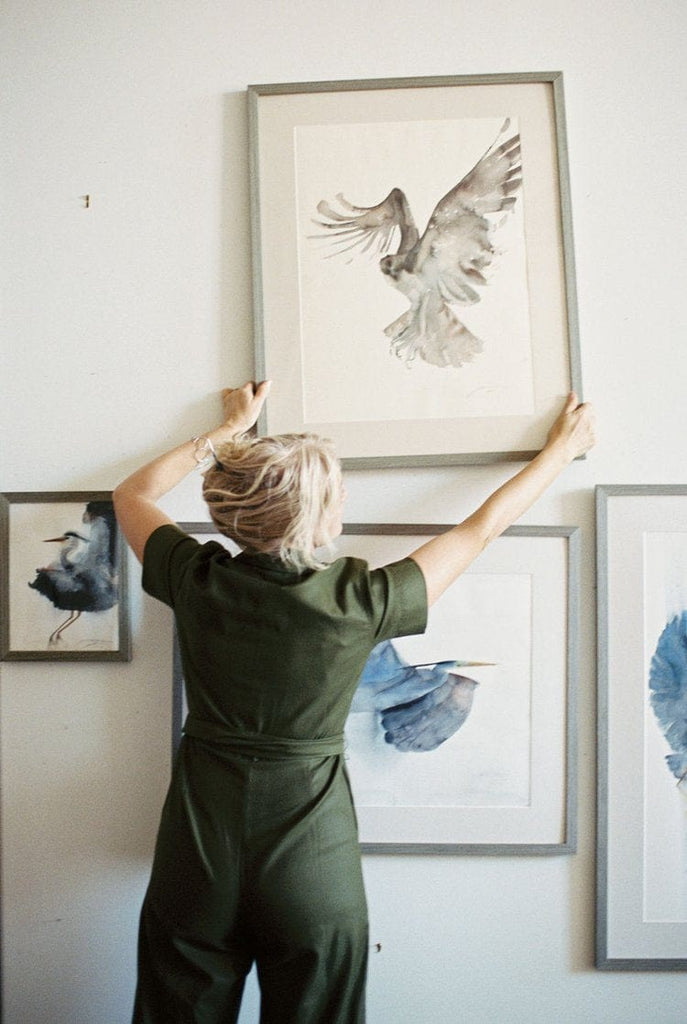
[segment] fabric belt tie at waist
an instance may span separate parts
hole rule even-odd
[[[189,715],[185,722],[183,730],[185,734],[191,737],[215,743],[251,757],[289,757],[293,756],[324,757],[343,753],[344,739],[342,734],[314,739],[303,739],[273,736],[234,731],[219,723],[211,722]]]

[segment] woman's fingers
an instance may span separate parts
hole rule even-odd
[[[263,381],[257,384],[253,381],[248,381],[239,388],[224,388],[221,393],[223,405],[225,421],[231,421],[238,429],[247,430],[255,423],[271,387],[271,381]]]

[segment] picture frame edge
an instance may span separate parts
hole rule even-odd
[[[386,89],[532,84],[542,83],[551,86],[553,113],[553,132],[556,151],[556,179],[559,197],[568,369],[571,389],[582,399],[583,389],[576,273],[563,70],[552,71],[492,72],[457,75],[420,76],[263,83],[254,83],[247,86],[248,130],[249,198],[254,328],[253,346],[256,380],[265,379],[267,362],[264,323],[265,312],[262,261],[259,155],[259,101],[268,97],[333,92],[380,91]],[[396,468],[421,468],[470,465],[487,465],[530,460],[537,454],[536,450],[481,452],[343,456],[341,462],[343,470],[358,470]],[[268,411],[264,406],[256,422],[259,435],[269,435]]]
[[[609,505],[613,497],[687,496],[687,484],[648,484],[632,483],[595,484],[596,556],[595,575],[597,594],[597,689],[596,734],[597,761],[596,800],[595,929],[594,947],[595,951],[594,966],[598,971],[617,972],[677,972],[687,970],[687,958],[615,957],[608,954],[609,931],[608,908],[609,865],[608,831],[610,810],[609,803],[609,736],[610,666],[608,652],[608,630],[610,618],[610,606],[608,590],[609,572],[608,549]]]

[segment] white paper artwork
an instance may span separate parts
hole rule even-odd
[[[418,311],[415,322],[430,314],[416,292],[427,287],[427,280],[401,284],[379,266],[382,257],[399,252],[399,228],[380,250],[377,238],[363,237],[361,245],[347,247],[345,232],[333,246],[337,214],[355,217],[347,203],[368,213],[396,188],[401,189],[421,237],[438,203],[489,153],[518,135],[517,119],[484,117],[451,120],[369,124],[299,125],[294,130],[304,415],[304,422],[341,422],[449,419],[460,417],[526,416],[534,412],[533,375],[523,207],[526,200],[527,171],[523,157],[523,181],[512,179],[512,198],[499,213],[485,215],[490,227],[487,263],[470,262],[475,251],[475,224],[470,239],[453,235],[449,244],[456,252],[456,268],[463,267],[462,299],[442,303],[441,330],[456,336],[456,321],[463,353],[440,365],[434,329],[433,355],[414,357],[403,328],[411,304]]]
[[[365,712],[349,715],[346,730],[349,767],[357,806],[526,807],[530,802],[531,660],[531,577],[527,574],[466,573],[432,609],[426,634],[394,640],[393,645],[404,660],[414,665],[454,660],[486,663],[460,669],[461,674],[477,682],[469,715],[458,731],[434,750],[418,753],[401,751],[387,741],[379,713]]]
[[[119,645],[118,586],[111,535],[115,528],[111,502],[38,502],[12,504],[10,511],[9,592],[10,596],[10,646],[13,651],[114,651]]]

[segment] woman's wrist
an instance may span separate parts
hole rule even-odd
[[[246,430],[239,425],[231,421],[227,421],[220,426],[190,439],[194,461],[200,466],[206,466],[211,460],[219,465],[220,461],[217,450],[223,445],[231,443]]]
[[[559,436],[548,441],[543,451],[554,462],[558,463],[561,470],[574,461],[575,453],[565,439]]]
[[[193,446],[192,454],[194,460],[199,467],[206,467],[208,463],[213,461],[219,464],[216,448],[208,433],[203,435],[195,436],[190,441]]]
[[[231,420],[225,422],[212,430],[207,432],[202,436],[208,439],[211,444],[216,447],[224,444],[233,442],[240,434],[244,433],[246,428],[242,428],[242,426],[236,422]]]

